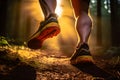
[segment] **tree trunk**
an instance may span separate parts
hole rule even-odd
[[[6,34],[6,30],[5,32],[6,26],[6,17],[7,5],[7,1],[5,0],[1,0],[0,3],[0,34],[1,36],[5,36]]]
[[[120,26],[119,22],[120,24],[119,20],[118,9],[118,5],[117,0],[110,0],[111,10],[111,29],[112,35],[111,33],[112,37],[112,46],[120,46],[120,37],[118,36],[120,33]]]
[[[101,27],[102,29],[101,25],[102,27],[101,20],[101,0],[97,0],[97,45],[100,46],[102,45],[102,34],[101,34],[102,32],[101,29],[102,31]]]

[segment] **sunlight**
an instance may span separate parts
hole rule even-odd
[[[95,0],[91,0],[92,3],[95,3]]]
[[[52,38],[50,38],[44,41],[42,48],[43,49],[48,50],[52,50],[51,55],[53,52],[53,56],[55,54],[55,55],[59,55],[63,54],[63,53],[71,55],[69,54],[73,53],[74,47],[75,47],[77,42],[77,38],[75,30],[75,27],[74,22],[75,24],[74,18],[73,11],[69,1],[71,0],[57,0],[57,6],[55,12],[58,16],[58,19],[61,31],[59,35]],[[24,29],[26,25],[23,23],[27,23],[25,18],[31,18],[28,21],[30,20],[30,23],[28,23],[32,26],[27,26],[26,30],[27,32],[27,29],[30,29],[30,33],[29,34],[30,36],[36,32],[39,27],[39,23],[44,20],[44,16],[40,5],[38,1],[35,1],[31,2],[23,2],[22,5],[22,20],[21,20],[23,24],[21,25],[23,27],[21,29],[22,30]],[[24,57],[29,56],[28,58],[30,58],[34,56],[29,54],[30,53],[27,53],[27,52],[22,55],[22,54],[20,55]],[[22,51],[19,51],[19,53],[22,53]],[[20,33],[23,35],[25,34]],[[57,53],[59,52],[59,54],[56,54]],[[21,32],[20,30],[19,32]],[[34,55],[36,55],[35,53]],[[23,26],[22,25],[25,25]]]
[[[57,0],[57,6],[55,12],[58,16],[61,16],[62,12],[62,9],[60,5],[61,5],[61,0]]]

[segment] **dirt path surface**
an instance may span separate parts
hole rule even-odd
[[[69,60],[70,58],[66,56],[62,56],[48,55],[46,51],[42,50],[33,50],[23,47],[14,47],[10,48],[6,47],[8,48],[0,48],[0,80],[119,80],[120,78],[119,76],[120,76],[119,58],[118,56],[110,59],[104,59],[100,57],[96,56],[93,56],[95,61],[95,64],[89,64],[79,65],[75,66],[71,65]],[[117,79],[118,77],[119,79]]]

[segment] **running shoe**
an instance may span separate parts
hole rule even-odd
[[[78,48],[77,48],[75,52],[72,56],[70,60],[70,63],[73,65],[82,64],[87,63],[85,64],[89,63],[93,63],[94,62],[89,50],[89,46],[85,43],[81,44],[82,45]]]
[[[55,36],[60,33],[60,26],[59,25],[56,17],[50,17],[44,21],[40,23],[40,27],[36,33],[32,35],[32,36],[28,42],[29,43],[27,43],[29,48],[34,49],[40,49],[41,48],[43,43],[46,39],[51,38],[54,36]]]

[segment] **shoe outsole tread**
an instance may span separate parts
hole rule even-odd
[[[28,47],[32,49],[37,49],[41,48],[44,41],[45,40],[49,38],[51,38],[55,36],[60,33],[60,29],[58,24],[54,22],[52,22],[48,24],[40,30],[37,31],[28,42]]]
[[[72,65],[82,64],[87,63],[85,64],[90,63],[94,63],[94,61],[92,57],[93,56],[84,55],[83,56],[79,56],[75,59],[71,59],[70,62]]]

